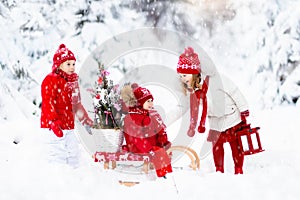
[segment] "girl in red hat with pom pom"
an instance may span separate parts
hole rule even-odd
[[[182,82],[185,94],[188,92],[190,93],[190,125],[187,133],[190,137],[194,136],[198,118],[198,113],[201,102],[202,104],[202,115],[197,129],[199,133],[204,133],[206,117],[208,116],[210,128],[207,140],[213,144],[213,155],[216,171],[224,173],[224,149],[223,145],[225,142],[229,142],[232,152],[235,169],[235,174],[243,174],[243,169],[244,155],[238,141],[236,133],[246,122],[246,117],[249,116],[248,106],[244,97],[238,88],[229,79],[222,75],[212,74],[203,78],[202,75],[200,61],[193,48],[189,47],[180,55],[177,67],[177,72],[180,76],[181,82]]]
[[[47,144],[50,162],[54,162],[67,164],[73,167],[79,167],[78,153],[79,154],[78,142],[74,132],[74,116],[76,115],[81,123],[84,125],[92,126],[93,122],[89,117],[80,100],[80,95],[78,81],[78,76],[75,72],[75,65],[76,59],[73,53],[63,44],[61,44],[53,57],[53,62],[52,71],[44,79],[41,85],[41,94],[42,98],[41,113],[41,127],[45,130],[47,137]]]
[[[156,171],[157,177],[165,177],[166,174],[172,172],[171,161],[166,151],[171,145],[168,139],[166,131],[166,127],[157,111],[153,109],[153,97],[149,90],[145,88],[140,87],[136,84],[132,84],[131,86],[129,85],[124,86],[121,92],[122,99],[125,103],[128,108],[128,113],[124,119],[124,127],[123,129],[126,142],[126,146],[123,146],[123,150],[128,151],[135,153],[150,153],[150,160],[153,164]]]

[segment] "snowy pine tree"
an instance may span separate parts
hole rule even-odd
[[[252,55],[252,60],[257,60],[260,62],[256,62],[255,70],[253,76],[253,81],[258,81],[262,88],[263,104],[269,107],[284,103],[295,104],[298,100],[300,96],[300,83],[299,72],[300,68],[299,64],[300,60],[300,16],[299,12],[294,12],[294,8],[300,6],[300,3],[296,1],[292,1],[284,3],[279,1],[271,1],[275,3],[270,6],[270,2],[263,4],[262,10],[265,16],[264,25],[261,29],[257,43],[257,52]]]
[[[194,38],[210,55],[220,71],[234,73],[236,81],[257,85],[257,98],[261,107],[269,107],[286,102],[293,104],[297,102],[299,98],[299,41],[299,14],[292,9],[299,7],[299,1],[293,0],[284,1],[276,0],[259,1],[207,0],[176,0],[172,1],[162,0],[129,0],[125,1],[117,0],[110,1],[98,0],[48,0],[28,1],[2,0],[0,4],[0,12],[1,46],[6,48],[0,48],[0,73],[1,79],[14,88],[32,102],[38,105],[40,103],[39,94],[40,83],[45,74],[49,72],[52,64],[52,56],[58,45],[63,42],[70,43],[70,48],[76,49],[77,62],[79,67],[87,56],[104,41],[119,33],[146,26],[151,26],[178,31]],[[120,69],[124,73],[128,70],[123,64]],[[246,79],[240,80],[245,75]]]

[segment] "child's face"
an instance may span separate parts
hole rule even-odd
[[[152,110],[153,108],[153,100],[152,99],[148,99],[143,105],[143,109],[148,110]]]
[[[193,75],[191,74],[185,74],[179,73],[179,74],[181,81],[189,87],[191,87]]]
[[[71,74],[75,72],[75,60],[68,60],[66,61],[60,65],[60,69],[66,73],[69,74]]]

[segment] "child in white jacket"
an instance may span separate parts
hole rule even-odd
[[[202,76],[200,62],[197,55],[191,47],[187,47],[185,51],[179,58],[177,68],[177,72],[180,76],[185,93],[190,92],[190,112],[191,110],[190,126],[188,131],[188,135],[193,138],[198,119],[198,113],[201,102],[202,104],[202,114],[198,128],[198,132],[203,133],[205,132],[205,121],[208,116],[210,128],[207,140],[213,144],[213,156],[216,170],[224,174],[224,143],[229,142],[232,151],[232,155],[235,167],[235,174],[243,174],[243,169],[244,155],[241,147],[238,142],[236,132],[241,129],[242,125],[246,122],[246,118],[249,114],[247,102],[242,94],[235,84],[224,76],[216,73],[208,75],[203,80]]]

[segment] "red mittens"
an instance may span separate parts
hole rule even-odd
[[[56,121],[52,121],[51,125],[50,123],[50,128],[54,133],[57,137],[63,137],[63,132],[60,127],[61,125],[61,121],[57,120]]]
[[[157,140],[158,138],[158,144],[159,142],[160,146],[162,146],[168,141],[167,134],[159,134]]]
[[[158,139],[158,146],[159,146],[165,149],[166,150],[170,148],[171,146],[171,142],[169,141],[168,140],[167,134],[165,133],[163,134],[159,134]]]

